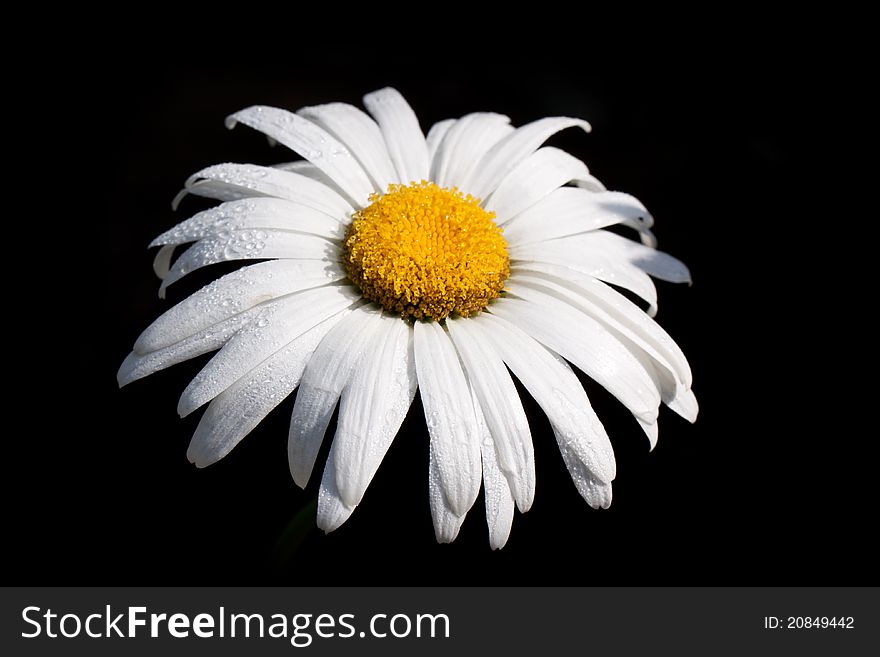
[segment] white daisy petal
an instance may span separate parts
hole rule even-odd
[[[175,245],[167,245],[160,248],[154,259],[153,266],[154,271],[158,278],[163,279],[167,276],[170,270],[171,262],[174,250],[175,250]]]
[[[326,431],[342,391],[348,383],[379,325],[380,312],[368,304],[357,308],[347,317],[337,324],[324,338],[311,358],[305,371],[292,413],[288,441],[288,459],[292,476],[297,485],[304,488],[308,483]]]
[[[651,450],[655,448],[658,441],[659,432],[658,421],[656,418],[653,422],[648,422],[640,418],[636,418],[639,424],[649,441],[649,445]]]
[[[226,119],[227,128],[233,128],[238,122],[260,131],[296,152],[327,174],[355,203],[365,204],[372,190],[372,185],[362,167],[347,148],[325,130],[313,123],[291,112],[267,106],[254,106],[235,113]]]
[[[668,404],[671,409],[684,418],[691,422],[695,422],[699,411],[699,405],[693,391],[688,389],[678,391],[675,398]]]
[[[488,113],[474,113],[462,117],[446,133],[438,148],[431,177],[440,187],[451,187],[460,185],[487,150],[505,136],[514,130],[509,124],[509,118],[500,114]]]
[[[351,105],[343,103],[332,103],[300,109],[297,113],[321,127],[338,139],[351,151],[373,182],[376,190],[383,193],[396,178],[395,170],[389,156],[380,130],[376,122],[361,110]]]
[[[510,245],[539,242],[595,230],[617,224],[624,224],[642,231],[653,224],[653,218],[639,201],[631,196],[617,192],[602,192],[596,193],[573,187],[560,187],[524,211],[507,220],[498,219],[499,225],[503,225],[505,238]]]
[[[355,508],[344,505],[337,488],[337,479],[335,467],[335,456],[336,446],[334,442],[331,446],[325,466],[318,494],[317,525],[320,529],[327,533],[331,532],[340,527],[351,515]]]
[[[601,508],[605,509],[609,508],[612,500],[612,483],[602,481],[595,477],[586,465],[566,446],[560,441],[559,448],[566,466],[578,491],[591,507],[595,509]]]
[[[519,271],[510,278],[513,285],[531,285],[564,300],[600,321],[615,333],[617,337],[643,365],[654,381],[662,396],[662,401],[678,414],[692,422],[696,419],[698,408],[695,397],[689,390],[691,383],[691,372],[686,359],[680,349],[662,328],[621,295],[594,278],[583,281],[576,278],[562,279],[543,273],[531,273],[527,271]],[[654,441],[656,438],[656,427],[650,427]]]
[[[637,228],[639,231],[639,237],[642,244],[652,249],[656,249],[658,245],[656,237],[652,231],[646,228]]]
[[[345,504],[351,508],[359,503],[398,431],[415,396],[417,381],[413,356],[412,329],[395,316],[382,316],[379,329],[368,348],[364,358],[342,395],[338,425],[334,440],[337,447],[336,454],[337,487]]]
[[[495,315],[482,313],[474,320],[474,327],[483,333],[484,338],[491,341],[499,354],[547,415],[560,445],[570,450],[600,482],[609,482],[614,479],[616,471],[613,449],[604,428],[592,408],[585,392],[573,371],[564,361],[509,322]]]
[[[679,391],[684,391],[684,387],[676,378],[674,372],[669,364],[657,359],[657,353],[650,354],[638,344],[627,336],[612,328],[612,330],[617,338],[641,363],[650,376],[661,397],[661,401],[667,405],[671,404]],[[656,435],[652,437],[649,433],[649,438],[656,442]],[[656,433],[656,425],[652,430]]]
[[[469,192],[473,197],[485,199],[518,164],[532,153],[553,134],[570,127],[579,127],[587,132],[591,131],[589,124],[584,120],[562,117],[553,117],[538,120],[521,127],[502,139],[492,147],[473,169],[470,175],[463,180],[461,187]]]
[[[254,368],[213,400],[202,417],[190,444],[187,454],[189,460],[198,467],[210,465],[226,455],[273,409],[291,393],[298,383],[309,357],[325,334],[340,320],[346,311],[342,311],[312,328]]]
[[[446,323],[454,344],[462,361],[470,383],[474,389],[483,415],[488,426],[496,449],[501,469],[508,480],[521,513],[527,511],[532,504],[535,486],[534,454],[529,425],[515,386],[505,365],[491,345],[485,342],[481,333],[472,329],[473,320],[468,317],[456,320],[448,319]]]
[[[120,387],[173,365],[215,350],[221,347],[244,326],[256,317],[261,309],[254,308],[235,315],[212,326],[206,331],[196,333],[170,345],[143,354],[134,352],[130,353],[123,362],[117,374],[117,380]]]
[[[440,144],[448,131],[457,121],[456,119],[446,119],[436,123],[430,128],[426,137],[426,144],[428,151],[429,160],[431,167],[430,176],[432,180],[436,179],[435,169],[436,163],[436,154]]]
[[[458,515],[452,511],[446,497],[444,485],[434,452],[430,449],[429,454],[429,500],[436,541],[442,544],[453,542],[457,536],[465,517],[464,515]]]
[[[480,439],[482,463],[484,499],[491,549],[496,550],[504,547],[509,537],[516,505],[507,478],[499,465],[496,447],[475,391],[471,385],[471,392]]]
[[[310,162],[306,160],[298,160],[294,161],[272,165],[275,168],[293,173],[321,184],[329,189],[345,200],[348,206],[352,207],[351,202],[346,199],[347,195],[345,191],[325,173],[320,169]],[[364,207],[365,203],[355,203],[353,207],[360,208]],[[351,209],[343,215],[346,219],[350,218]]]
[[[313,235],[267,229],[245,229],[225,231],[216,235],[209,236],[195,243],[178,258],[160,286],[162,292],[170,285],[192,272],[205,266],[227,261],[279,258],[332,261],[338,263],[340,250],[338,244],[324,238]]]
[[[561,266],[582,274],[588,275],[630,291],[646,301],[649,306],[648,313],[651,317],[657,313],[657,292],[653,282],[648,274],[634,265],[604,252],[593,244],[579,244],[567,239],[529,244],[511,245],[509,250],[512,266],[531,267],[542,264]]]
[[[429,175],[429,162],[427,145],[416,116],[411,107],[399,92],[392,88],[385,88],[366,95],[363,100],[366,108],[379,124],[389,154],[394,165],[400,182],[406,184],[427,179]]]
[[[201,331],[205,331],[234,315],[272,299],[299,291],[328,284],[346,277],[343,268],[337,263],[315,260],[273,260],[241,268],[210,283],[168,310],[143,331],[135,342],[134,352],[144,354],[168,346]]]
[[[199,213],[175,226],[152,241],[150,247],[168,244],[181,244],[198,240],[232,230],[261,229],[301,232],[315,235],[331,240],[341,240],[345,232],[345,228],[339,221],[322,212],[307,206],[280,199],[264,197],[227,202]]]
[[[594,277],[577,273],[563,267],[538,263],[529,263],[512,269],[512,278],[518,278],[522,275],[535,275],[558,282],[566,281],[565,285],[586,297],[595,305],[639,337],[636,342],[648,344],[661,355],[673,368],[678,378],[688,389],[692,382],[692,375],[687,359],[677,344],[662,327],[623,295]]]
[[[508,282],[508,289],[515,295],[528,297],[528,290],[523,290],[524,286],[554,297],[580,310],[600,322],[617,336],[619,340],[624,341],[650,357],[654,364],[668,374],[664,379],[669,378],[674,389],[677,373],[667,358],[657,351],[651,343],[645,340],[639,332],[635,331],[628,325],[607,312],[591,300],[587,295],[582,293],[583,288],[566,280],[539,274],[531,274],[527,272],[517,272]]]
[[[358,301],[358,295],[346,286],[326,286],[290,295],[262,308],[258,316],[241,330],[205,366],[184,391],[178,405],[178,413],[183,417],[218,395],[251,369],[254,364],[262,361],[314,326]]]
[[[353,207],[337,191],[301,173],[269,167],[246,164],[227,163],[208,167],[192,175],[186,182],[183,192],[224,201],[229,201],[244,198],[273,197],[287,200],[313,208],[341,221],[352,213]]]
[[[552,147],[542,147],[521,161],[503,180],[498,187],[484,203],[486,209],[494,212],[500,224],[529,208],[555,190],[573,180],[587,178],[589,173],[585,164],[567,153]]]
[[[416,322],[414,350],[419,386],[431,441],[431,448],[445,496],[451,510],[462,517],[473,504],[479,491],[481,479],[479,437],[476,431],[476,421],[466,379],[451,341],[437,322]]]
[[[664,356],[648,341],[626,324],[607,312],[585,295],[580,294],[581,288],[565,280],[539,274],[530,274],[526,272],[517,272],[508,283],[510,291],[515,295],[528,297],[528,288],[532,288],[561,300],[589,315],[603,324],[630,353],[639,361],[654,383],[664,403],[687,413],[687,405],[674,404],[677,397],[687,392],[685,385],[677,376],[676,370]],[[657,437],[657,428],[654,422],[645,422],[640,419],[653,447]],[[690,419],[690,414],[684,414],[685,419]]]
[[[660,398],[648,374],[640,362],[596,320],[548,295],[529,288],[517,288],[518,299],[506,298],[503,303],[494,304],[489,310],[494,314],[504,318],[520,327],[527,333],[571,362],[609,391],[635,415],[649,423],[656,420]]]
[[[691,278],[688,268],[679,260],[670,255],[608,231],[595,231],[580,235],[564,238],[570,247],[578,248],[582,247],[595,251],[600,251],[618,259],[626,260],[655,278],[675,283],[691,283]],[[555,242],[564,240],[553,240],[541,243],[551,247]]]
[[[594,193],[602,193],[608,191],[604,184],[599,180],[590,174],[581,178],[572,179],[571,183],[576,187]]]

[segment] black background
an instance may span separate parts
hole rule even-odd
[[[240,25],[188,33],[171,23],[143,38],[125,30],[79,32],[54,46],[51,74],[28,87],[46,114],[37,158],[56,172],[36,192],[46,204],[48,254],[22,263],[22,290],[38,313],[16,324],[18,332],[40,344],[21,353],[10,344],[17,387],[35,393],[13,396],[9,415],[27,420],[9,433],[7,540],[13,552],[8,578],[22,584],[551,584],[556,585],[859,584],[876,577],[876,554],[867,535],[875,498],[859,452],[869,435],[856,429],[852,413],[826,419],[835,385],[818,370],[828,362],[820,341],[806,338],[822,320],[811,285],[818,279],[797,239],[819,212],[794,202],[816,190],[818,178],[802,174],[818,100],[835,92],[835,74],[816,65],[813,53],[778,41],[776,33],[749,25],[728,36],[663,35],[649,44],[615,23],[620,39],[590,48],[598,23],[569,35],[562,15],[562,31],[516,32],[450,22],[448,30],[375,41],[383,26],[367,21],[354,31],[284,29],[269,18],[256,35]],[[175,285],[160,302],[146,246],[152,237],[205,206],[190,197],[175,214],[169,202],[191,172],[224,161],[272,163],[292,158],[248,129],[225,130],[223,117],[257,102],[291,109],[334,100],[358,104],[363,94],[385,85],[396,86],[411,102],[425,130],[435,121],[483,109],[506,113],[516,126],[548,114],[584,117],[594,125],[590,136],[570,131],[550,141],[582,158],[607,186],[634,194],[653,211],[660,247],[687,262],[695,279],[692,288],[659,283],[659,320],[689,355],[702,412],[693,427],[664,408],[658,446],[652,453],[636,422],[609,395],[590,382],[584,382],[615,446],[618,462],[613,505],[608,511],[591,511],[573,488],[542,413],[524,396],[536,448],[537,494],[531,512],[516,516],[510,540],[501,552],[490,552],[480,497],[453,545],[435,545],[427,498],[427,434],[417,401],[355,514],[342,528],[326,536],[314,528],[309,509],[318,481],[302,492],[291,481],[285,461],[289,398],[225,459],[203,471],[190,466],[184,453],[200,413],[180,421],[175,412],[177,397],[208,357],[177,366],[118,390],[114,373],[140,331],[165,309],[223,271],[218,265]],[[55,275],[51,285],[36,282],[44,264]]]

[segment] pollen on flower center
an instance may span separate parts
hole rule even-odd
[[[454,189],[441,188],[433,183],[423,181],[407,185],[391,185],[385,195],[372,194],[370,205],[354,214],[344,242],[343,262],[349,277],[360,289],[363,296],[402,316],[439,321],[453,313],[466,317],[483,310],[491,300],[498,297],[509,274],[507,246],[500,229],[494,222],[494,214],[481,208],[477,200]]]

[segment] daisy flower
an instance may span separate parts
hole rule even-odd
[[[603,386],[630,410],[654,447],[660,402],[692,422],[698,413],[689,366],[680,348],[653,319],[657,293],[650,277],[681,283],[690,279],[686,266],[655,248],[651,215],[634,196],[606,190],[578,158],[542,143],[561,129],[591,127],[576,118],[543,118],[516,129],[499,113],[475,113],[434,124],[425,136],[412,109],[398,91],[387,87],[363,98],[368,114],[349,104],[331,103],[291,112],[261,105],[244,109],[226,119],[230,129],[241,122],[305,158],[283,165],[220,164],[192,175],[177,200],[189,193],[223,202],[195,215],[153,240],[161,291],[198,268],[229,260],[262,260],[215,280],[166,312],[142,333],[117,374],[121,386],[189,358],[220,349],[183,392],[177,409],[182,417],[208,404],[188,449],[188,459],[201,468],[222,458],[291,392],[298,388],[289,431],[289,465],[295,483],[306,486],[334,411],[339,404],[338,422],[319,488],[317,524],[328,533],[344,523],[362,499],[419,389],[431,443],[427,467],[430,505],[437,541],[452,542],[482,486],[491,547],[502,548],[509,536],[515,508],[527,512],[535,494],[535,461],[529,425],[511,375],[517,378],[546,413],[576,488],[592,508],[609,507],[616,464],[611,443],[569,362]],[[616,224],[631,228],[638,242],[604,229]],[[647,313],[618,290],[626,290],[647,302]],[[192,243],[172,264],[176,246]]]

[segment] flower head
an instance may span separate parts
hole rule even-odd
[[[577,118],[545,118],[515,129],[504,116],[481,112],[435,124],[425,137],[411,108],[395,89],[382,89],[364,97],[369,115],[346,103],[309,107],[294,113],[268,107],[250,107],[229,117],[229,128],[240,122],[262,132],[306,159],[272,167],[236,164],[214,165],[190,177],[183,193],[221,200],[220,206],[199,213],[154,240],[160,292],[195,269],[226,260],[265,260],[221,277],[171,308],[142,333],[117,375],[122,385],[197,355],[220,349],[183,392],[178,409],[182,417],[208,403],[187,454],[199,468],[221,459],[297,386],[289,437],[289,465],[296,484],[306,486],[337,403],[340,414],[319,490],[318,524],[328,532],[342,525],[360,502],[419,388],[430,438],[428,470],[430,504],[438,541],[453,541],[482,484],[492,548],[505,545],[516,509],[528,511],[535,492],[534,454],[529,427],[511,371],[547,414],[564,460],[579,492],[593,508],[609,506],[616,464],[610,442],[569,362],[603,385],[630,410],[654,446],[661,401],[692,422],[698,413],[689,366],[679,347],[653,319],[657,296],[650,276],[676,282],[690,280],[686,266],[655,248],[649,212],[633,196],[607,191],[579,159],[542,143],[560,129],[590,126]],[[639,243],[604,229],[614,224],[633,228]],[[646,300],[647,313],[614,288],[622,288]],[[193,244],[171,264],[176,245]]]

